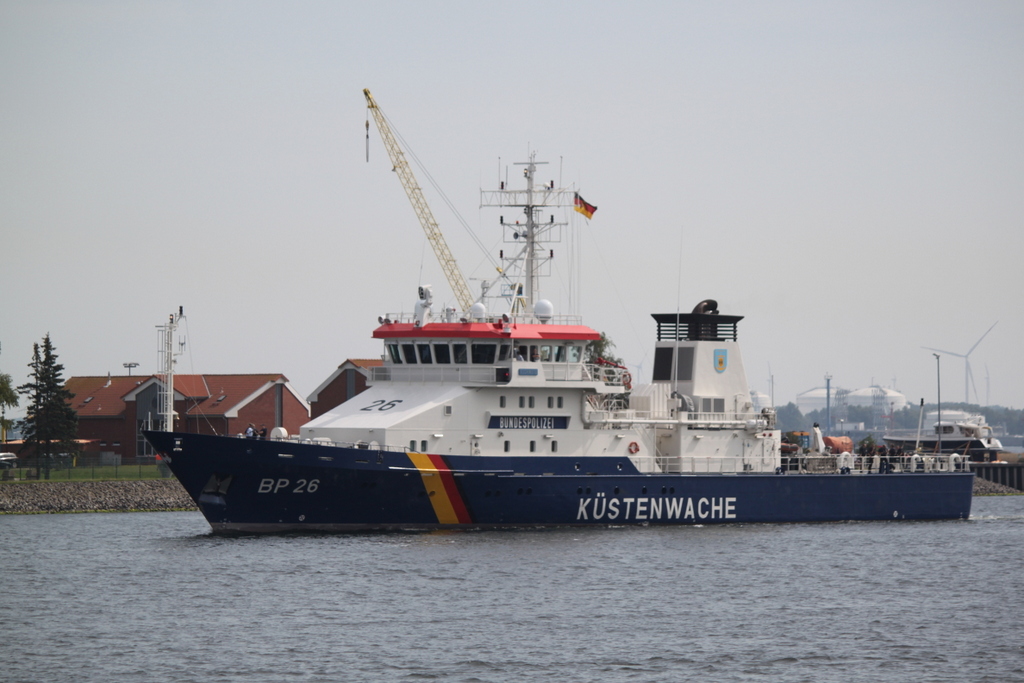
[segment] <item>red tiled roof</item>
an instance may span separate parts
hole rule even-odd
[[[383,366],[383,360],[379,358],[373,359],[348,359],[344,362],[353,364],[363,368],[379,367]]]
[[[204,398],[210,396],[210,390],[208,387],[203,375],[198,375],[175,374],[173,378],[174,387],[175,391],[189,398]],[[164,376],[160,375],[161,379]]]
[[[187,402],[187,414],[192,415],[223,415],[236,408],[243,401],[268,383],[279,380],[288,381],[282,374],[261,374],[259,375],[204,375],[209,392],[207,398],[195,397]],[[178,376],[175,375],[175,389],[178,385]]]
[[[236,408],[254,393],[268,383],[280,380],[287,382],[287,378],[279,373],[245,375],[174,375],[174,393],[186,396],[187,414],[223,415]],[[74,396],[71,402],[72,407],[80,417],[113,417],[123,414],[125,410],[125,396],[143,384],[159,377],[151,376],[70,377],[64,385]]]
[[[71,377],[65,383],[65,388],[75,395],[69,403],[80,417],[113,417],[122,414],[125,408],[124,396],[150,377],[144,376],[100,376],[96,377]]]

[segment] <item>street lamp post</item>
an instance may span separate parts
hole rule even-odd
[[[830,374],[826,373],[824,378],[826,382],[826,429],[828,433],[832,432],[830,397],[830,384],[832,377]]]
[[[131,376],[131,370],[134,368],[139,366],[139,362],[129,362],[123,363],[123,367],[125,367],[128,371],[128,375]]]

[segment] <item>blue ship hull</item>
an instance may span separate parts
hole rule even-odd
[[[373,529],[457,528],[575,525],[679,524],[964,519],[970,515],[974,474],[967,472],[864,474],[643,474],[627,458],[552,456],[446,456],[177,433],[149,432],[145,434],[217,532],[339,531]]]

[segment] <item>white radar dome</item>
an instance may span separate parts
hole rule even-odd
[[[472,304],[469,310],[469,315],[472,320],[481,320],[485,318],[486,314],[486,306],[480,302]]]
[[[534,308],[534,314],[537,319],[543,322],[549,321],[553,316],[554,308],[552,303],[549,300],[543,299],[536,302]]]

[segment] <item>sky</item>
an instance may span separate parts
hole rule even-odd
[[[418,284],[433,284],[436,299],[451,303],[452,295],[371,122],[367,152],[366,87],[424,168],[414,168],[451,250],[474,290],[494,269],[446,201],[493,255],[502,247],[498,210],[480,207],[480,189],[492,189],[533,152],[549,164],[540,172],[599,207],[590,222],[572,210],[543,296],[608,336],[636,376],[650,380],[655,330],[650,313],[688,311],[703,298],[717,299],[721,313],[745,316],[738,330],[749,384],[782,405],[831,378],[833,387],[888,386],[905,393],[910,402],[964,400],[964,360],[921,347],[965,353],[997,322],[970,357],[979,404],[1024,407],[1022,274],[1024,261],[1024,3],[1016,2],[474,2],[61,2],[0,0],[0,370],[25,383],[33,345],[49,333],[67,377],[89,375],[158,372],[157,326],[183,306],[185,349],[176,366],[179,373],[282,373],[307,397],[347,358],[378,357],[383,347],[370,336],[380,314],[413,310]]]

